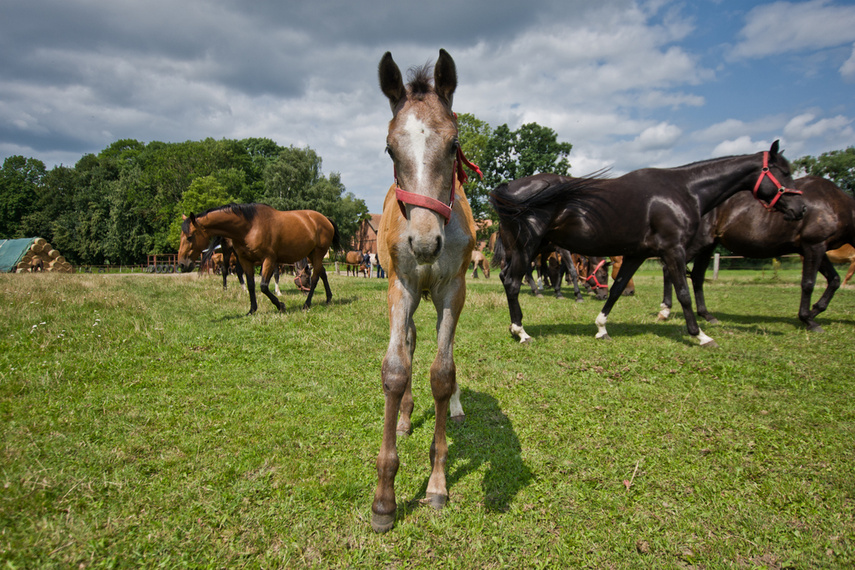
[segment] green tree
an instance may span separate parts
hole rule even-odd
[[[35,237],[21,235],[21,222],[24,217],[35,212],[41,180],[46,172],[46,166],[39,160],[16,155],[6,158],[0,171],[0,238]]]
[[[473,163],[483,169],[487,161],[487,153],[491,139],[493,135],[493,131],[489,124],[468,113],[461,113],[458,117],[458,136],[463,154]],[[491,217],[487,198],[491,187],[475,173],[469,172],[468,182],[464,185],[464,189],[476,220]]]
[[[793,161],[793,166],[804,171],[810,175],[823,177],[829,179],[842,189],[855,197],[855,147],[849,147],[844,150],[837,150],[824,153],[817,157],[805,156]]]

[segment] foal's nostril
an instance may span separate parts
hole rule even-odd
[[[436,241],[436,247],[434,251],[434,255],[437,256],[440,254],[442,247],[442,240],[441,236],[437,236]]]

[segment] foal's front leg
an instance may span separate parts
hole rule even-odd
[[[394,481],[399,465],[396,443],[398,428],[398,413],[411,382],[412,366],[412,357],[415,345],[415,325],[412,318],[419,302],[419,296],[406,288],[396,277],[391,279],[387,298],[390,322],[390,341],[382,364],[381,373],[385,402],[383,432],[381,447],[377,460],[378,483],[372,507],[372,528],[377,532],[386,532],[394,526],[396,507]],[[407,423],[412,409],[412,399],[410,395],[410,408],[406,415]],[[403,422],[406,410],[401,410]]]
[[[448,496],[446,484],[445,468],[448,456],[448,446],[446,436],[446,420],[450,404],[453,403],[451,412],[454,419],[462,419],[463,411],[459,401],[459,391],[456,381],[456,369],[453,357],[453,344],[456,328],[465,300],[465,279],[462,273],[444,292],[433,292],[432,296],[437,312],[437,354],[430,371],[432,393],[435,401],[435,430],[430,452],[432,470],[424,501],[436,509],[441,509],[446,503]]]

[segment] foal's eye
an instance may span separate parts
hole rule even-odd
[[[389,155],[392,160],[394,160],[394,154],[390,145],[387,145],[385,149],[385,152]]]

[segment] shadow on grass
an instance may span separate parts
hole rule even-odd
[[[450,498],[454,500],[454,487],[463,479],[487,465],[487,469],[481,484],[483,492],[482,504],[488,512],[507,512],[515,496],[532,481],[533,475],[522,459],[520,442],[512,424],[494,397],[488,394],[463,388],[461,394],[461,401],[466,414],[465,422],[461,424],[449,421],[448,426],[449,452],[446,475]],[[428,478],[426,478],[416,498],[405,505],[405,515],[418,508],[427,488]],[[413,422],[413,429],[417,429],[427,423],[428,430],[432,428],[434,415],[432,409]]]
[[[312,307],[309,309],[314,311],[315,307],[334,306],[345,306],[350,305],[360,300],[358,297],[351,296],[339,298],[335,297],[328,303],[323,300],[319,302],[313,300]],[[211,320],[212,323],[218,323],[225,322],[252,316],[247,312],[240,312],[219,317]],[[284,294],[279,300],[286,304],[286,310],[282,313],[285,314],[302,311],[302,304],[293,304],[286,302],[291,300],[289,295]],[[272,304],[265,296],[258,299],[258,307],[256,314],[266,311],[277,313]]]

